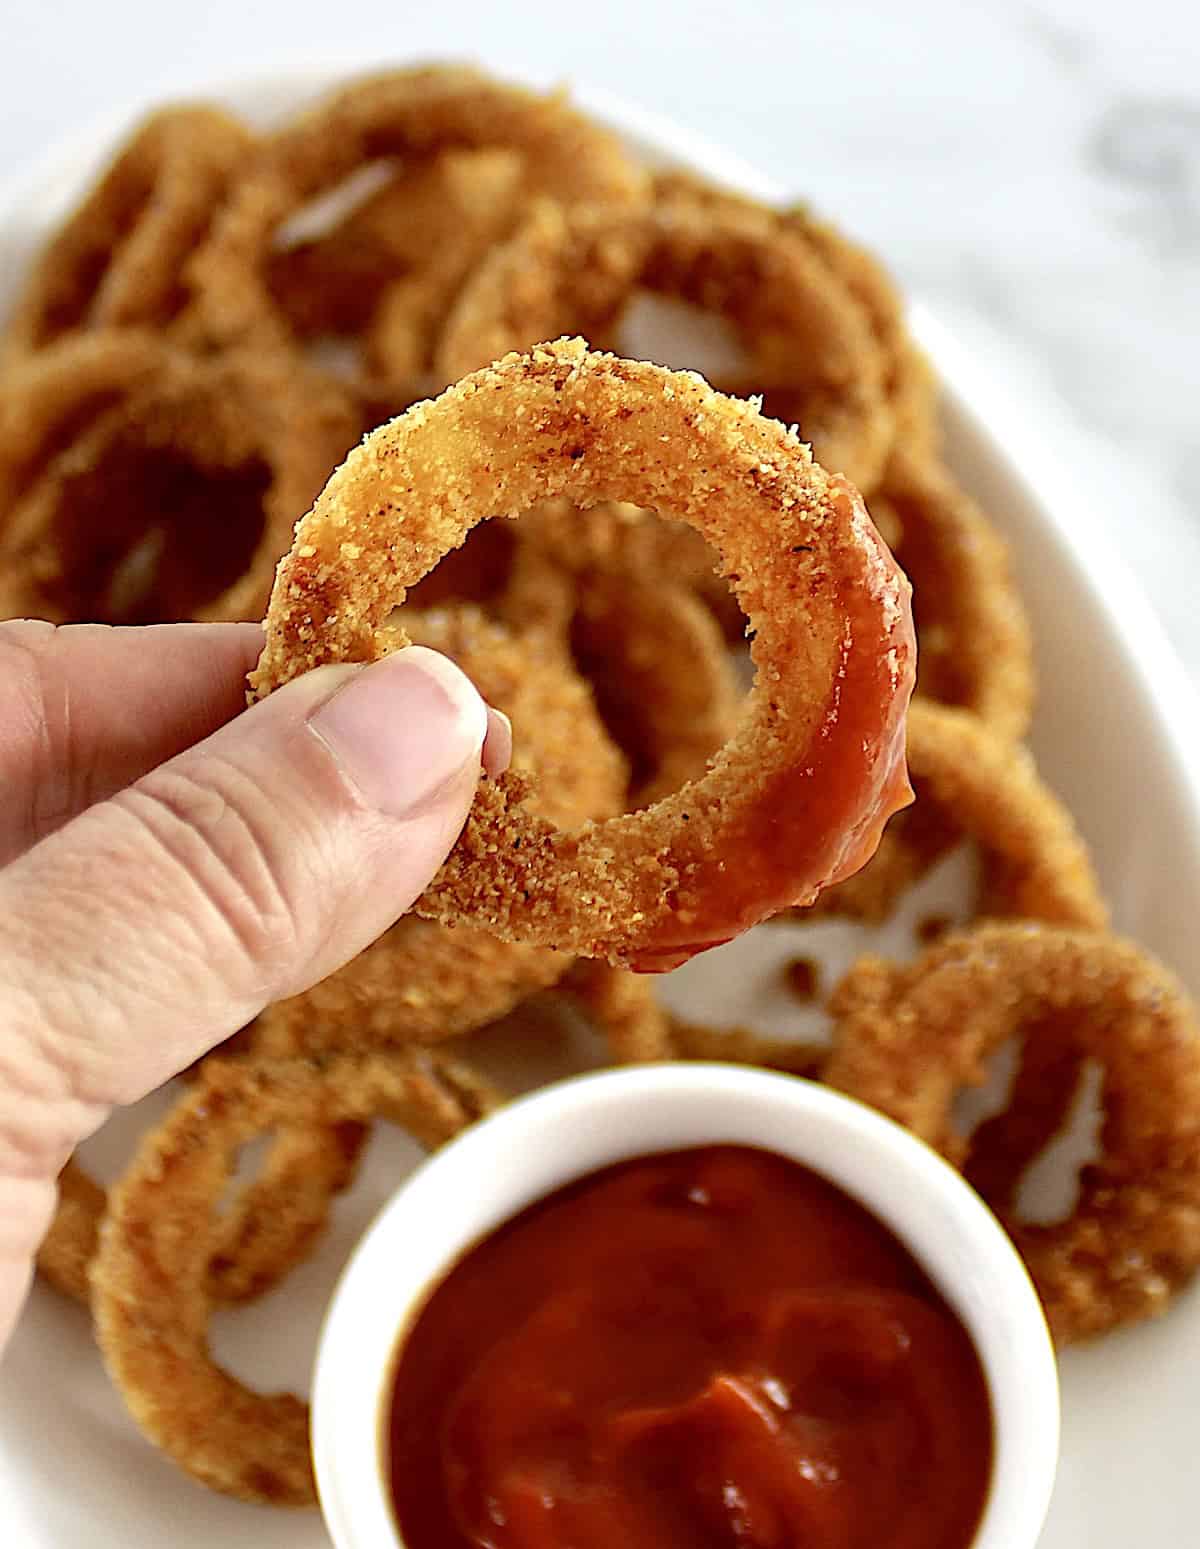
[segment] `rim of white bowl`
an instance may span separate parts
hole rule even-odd
[[[313,1456],[322,1508],[338,1549],[401,1549],[386,1482],[385,1409],[395,1353],[403,1332],[430,1289],[468,1248],[533,1202],[582,1176],[632,1157],[711,1144],[755,1144],[811,1167],[863,1204],[905,1244],[966,1326],[981,1359],[989,1387],[995,1429],[992,1483],[973,1549],[1032,1549],[1048,1508],[1057,1466],[1059,1431],[1057,1364],[1036,1293],[1015,1248],[991,1212],[955,1171],[909,1132],[851,1098],[798,1078],[731,1065],[698,1063],[634,1067],[577,1076],[515,1101],[442,1148],[403,1183],[360,1240],[334,1291],[319,1341],[312,1393]]]

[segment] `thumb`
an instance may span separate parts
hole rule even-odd
[[[410,906],[431,878],[461,829],[478,781],[489,712],[472,684],[448,658],[411,646],[368,667],[328,666],[290,683],[197,745],[79,816],[0,873],[0,912],[11,924],[0,939],[0,1026],[41,1061],[42,1077],[24,1082],[49,1100],[57,1071],[61,1114],[73,1107],[90,1129],[104,1108],[138,1098],[246,1022],[272,1000],[298,992],[354,956]],[[57,1149],[76,1138],[52,1123],[41,1131],[47,1142],[58,1129]]]

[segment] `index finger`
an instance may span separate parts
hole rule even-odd
[[[87,807],[125,787],[152,768],[212,733],[245,708],[245,677],[263,648],[260,624],[179,624],[126,627],[98,625],[53,625],[31,620],[0,622],[0,787],[7,797],[0,812],[0,866],[7,863]]]

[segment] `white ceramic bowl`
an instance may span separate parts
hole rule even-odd
[[[312,1409],[313,1454],[321,1503],[336,1549],[399,1549],[385,1476],[384,1436],[394,1352],[428,1292],[468,1248],[533,1202],[584,1175],[635,1156],[716,1143],[745,1144],[773,1150],[826,1176],[890,1227],[918,1261],[969,1330],[982,1361],[993,1405],[995,1448],[991,1493],[972,1549],[1033,1549],[1048,1506],[1058,1456],[1059,1406],[1056,1362],[1036,1293],[1007,1236],[976,1194],[934,1152],[895,1124],[846,1097],[806,1081],[747,1068],[714,1064],[666,1064],[578,1077],[510,1105],[442,1150],[404,1183],[365,1235],[345,1270],[329,1309],[317,1356]]]

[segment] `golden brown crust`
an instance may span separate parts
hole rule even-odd
[[[772,1038],[742,1026],[716,1027],[672,1018],[669,1038],[672,1058],[745,1064],[811,1079],[817,1076],[828,1055],[827,1045],[786,1038]]]
[[[223,1215],[208,1268],[208,1291],[215,1302],[236,1303],[251,1300],[275,1286],[313,1251],[324,1229],[333,1197],[351,1185],[366,1132],[361,1125],[346,1124],[327,1128],[279,1128],[258,1174],[241,1187]],[[51,1226],[37,1254],[37,1268],[58,1290],[85,1304],[90,1297],[89,1274],[107,1204],[107,1193],[72,1159],[58,1178],[59,1200]]]
[[[604,1037],[611,1060],[617,1065],[653,1062],[672,1058],[669,1017],[655,998],[652,979],[603,963],[581,958],[559,986],[559,993],[571,999],[597,1027]]]
[[[1010,571],[1007,546],[976,504],[945,470],[900,448],[890,457],[880,490],[871,500],[872,515],[897,531],[892,550],[914,586],[914,618],[918,639],[918,695],[975,712],[996,734],[1018,742],[1028,731],[1034,696],[1033,647],[1028,619]]]
[[[876,481],[893,439],[891,414],[884,395],[882,358],[861,308],[805,245],[759,215],[716,206],[704,209],[579,206],[568,210],[542,201],[510,242],[485,258],[468,281],[448,319],[437,352],[438,375],[448,381],[539,340],[577,333],[600,345],[610,345],[624,306],[636,289],[669,295],[723,316],[739,331],[751,363],[737,394],[767,393],[766,413],[794,424],[824,466],[868,490]],[[772,389],[787,390],[787,409],[779,414],[769,403]]]
[[[223,110],[200,105],[175,105],[149,116],[136,130],[88,195],[40,254],[0,336],[0,366],[9,367],[56,340],[85,330],[140,325],[162,329],[176,317],[186,297],[180,280],[183,263],[206,233],[234,172],[243,164],[254,142],[249,129]]]
[[[261,614],[279,556],[289,543],[297,512],[314,497],[328,471],[356,437],[358,417],[338,386],[277,354],[240,353],[200,360],[136,334],[99,332],[66,340],[8,376],[0,410],[0,441],[13,448],[6,464],[16,485],[0,537],[0,617],[26,615],[62,622],[138,622],[251,619]]]
[[[877,258],[803,204],[781,210],[687,172],[668,170],[655,175],[654,196],[659,209],[722,210],[757,219],[804,245],[860,306],[882,357],[885,394],[890,408],[894,444],[922,456],[935,456],[941,439],[937,422],[937,385],[928,363],[909,335],[903,301],[891,277]],[[859,486],[868,496],[874,488],[867,480],[858,480]],[[790,418],[780,397],[777,417]],[[776,413],[767,394],[766,412]]]
[[[864,838],[881,803],[894,802],[894,753],[913,665],[906,589],[849,486],[823,473],[796,437],[746,404],[717,394],[697,376],[588,352],[582,341],[563,341],[491,366],[376,432],[352,453],[298,527],[294,548],[281,566],[266,623],[266,647],[250,684],[258,696],[323,661],[375,659],[382,650],[377,631],[415,583],[481,519],[563,495],[580,505],[627,498],[700,528],[720,551],[740,601],[758,628],[751,653],[760,671],[737,732],[701,779],[644,811],[566,833],[517,809],[506,777],[482,787],[462,838],[417,910],[429,917],[468,920],[506,936],[616,960],[715,928],[709,910],[718,892],[733,935],[789,900],[763,898],[756,825],[789,820],[776,786],[813,767],[813,738],[832,748],[844,726],[869,774],[865,787],[839,774],[835,789],[806,784],[807,855],[776,831],[775,884],[793,899],[813,895]],[[834,682],[840,708],[829,714]]]
[[[209,1353],[207,1333],[211,1304],[207,1275],[219,1231],[215,1209],[240,1145],[278,1126],[313,1129],[390,1117],[426,1146],[441,1144],[499,1100],[468,1066],[428,1050],[308,1060],[211,1062],[195,1086],[144,1140],[129,1171],[112,1192],[90,1280],[97,1337],[109,1371],[139,1428],[187,1472],[216,1489],[248,1501],[310,1507],[315,1501],[308,1433],[308,1405],[291,1393],[257,1394],[220,1367]]]
[[[522,157],[522,187],[568,200],[593,198],[636,199],[643,197],[646,177],[626,156],[615,136],[574,112],[561,94],[540,95],[459,66],[427,66],[361,78],[345,85],[268,139],[236,186],[210,241],[196,255],[189,274],[197,299],[188,324],[195,337],[222,344],[251,340],[278,347],[292,339],[292,329],[271,290],[271,242],[283,222],[316,196],[337,187],[357,169],[396,158],[421,164],[447,150],[510,150]]]
[[[1011,1038],[1027,1036],[1051,1047],[1050,1061],[1096,1059],[1105,1070],[1101,1157],[1081,1171],[1079,1200],[1065,1222],[1035,1227],[1015,1218],[1010,1197],[990,1198],[1030,1268],[1056,1339],[1065,1342],[1100,1334],[1121,1323],[1159,1314],[1200,1264],[1200,1032],[1192,1005],[1173,976],[1140,949],[1107,935],[1028,924],[993,924],[949,938],[906,969],[864,958],[849,974],[832,998],[836,1037],[823,1079],[886,1113],[958,1160],[970,1149],[953,1127],[952,1102],[959,1089],[982,1081],[984,1060]]]

